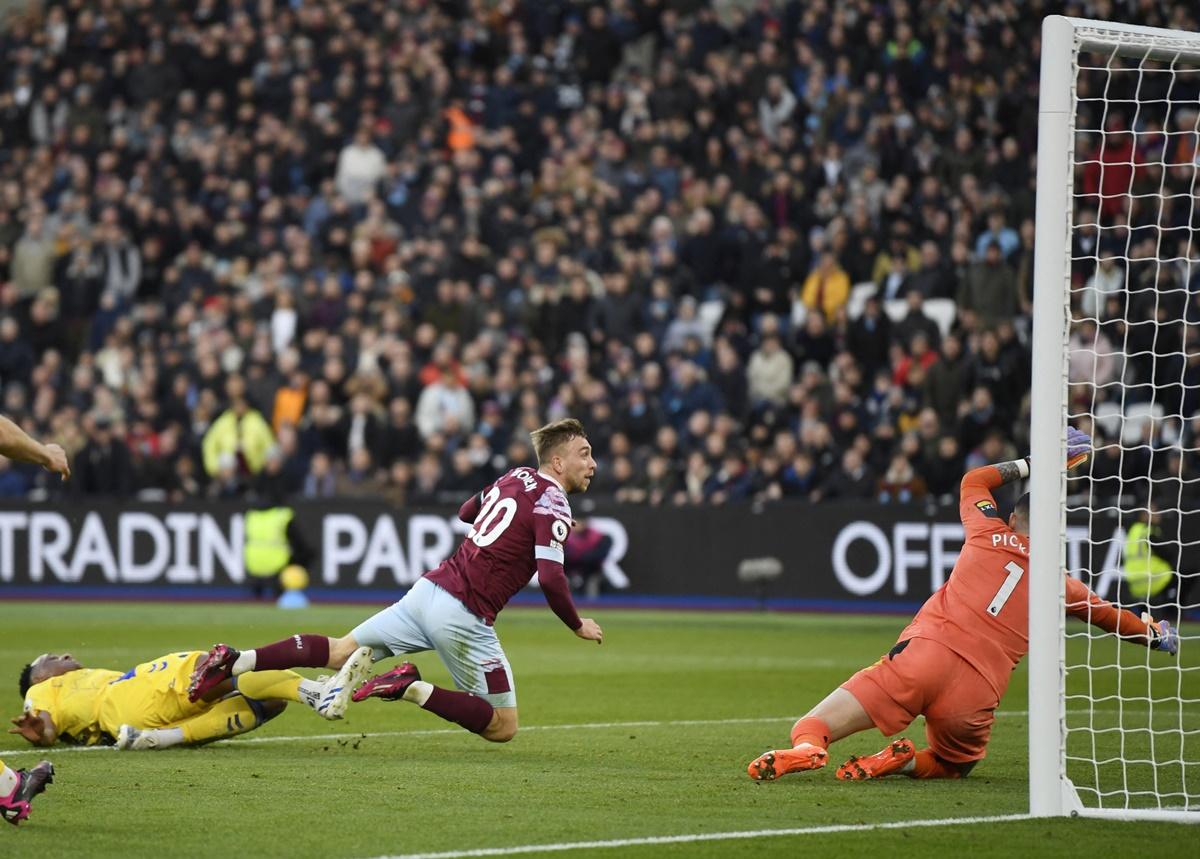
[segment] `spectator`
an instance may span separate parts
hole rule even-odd
[[[25,230],[13,249],[11,269],[12,281],[18,301],[28,303],[39,292],[53,284],[52,280],[55,256],[54,239],[46,225],[44,212],[39,204],[30,208]]]
[[[194,15],[192,5],[164,0],[155,8],[170,28],[105,14],[102,52],[86,49],[99,21],[90,3],[32,6],[0,42],[7,83],[0,91],[0,297],[0,398],[37,432],[76,431],[70,415],[101,413],[130,428],[139,490],[171,497],[240,497],[253,481],[232,447],[209,474],[204,438],[219,421],[227,379],[244,376],[248,403],[272,419],[287,484],[300,489],[312,470],[345,482],[356,450],[389,470],[385,492],[404,503],[438,503],[465,476],[529,461],[523,433],[548,414],[576,414],[588,420],[603,468],[592,491],[697,504],[732,450],[749,485],[745,501],[808,496],[870,430],[862,467],[884,474],[901,453],[940,499],[957,490],[936,483],[940,433],[973,452],[990,429],[1017,443],[1025,432],[1035,144],[1019,95],[1037,82],[1036,19],[1005,3],[988,13],[1005,61],[1001,82],[978,34],[977,4],[951,4],[938,15],[869,16],[823,4],[774,4],[775,13],[717,15],[711,3],[591,5],[559,16],[535,4],[513,4],[505,15],[461,17],[447,4],[416,4],[402,16],[363,8],[339,19],[336,37],[312,39],[310,15]],[[1183,169],[1146,173],[1127,117],[1100,100],[1080,99],[1079,128],[1107,128],[1076,142],[1085,171],[1072,219],[1072,281],[1082,313],[1132,356],[1115,370],[1086,366],[1134,399],[1198,372],[1182,328],[1146,322],[1200,319],[1185,289],[1197,268],[1175,240],[1190,189]],[[1131,22],[1196,30],[1196,9],[1166,1],[1134,4]],[[751,392],[751,366],[774,335],[792,381]],[[1168,163],[1190,163],[1195,110],[1176,92]],[[850,284],[883,280],[883,296],[903,296],[907,314],[894,323],[872,299],[859,317]],[[946,344],[924,301],[959,301]],[[1130,195],[1165,192],[1157,222]],[[910,433],[922,403],[935,408],[937,426]],[[1097,92],[1103,70],[1082,70],[1080,90]],[[1165,393],[1181,412],[1192,399],[1175,382]],[[1107,488],[1122,476],[1119,462],[1101,476]],[[931,351],[909,354],[919,331]]]
[[[0,457],[0,498],[17,499],[25,495],[29,489],[32,481],[28,477],[25,472],[6,457]]]
[[[927,315],[924,309],[924,297],[920,292],[913,290],[906,295],[906,314],[891,327],[893,342],[904,344],[911,343],[917,333],[923,333],[928,343],[935,346],[940,343],[941,333],[937,323]]]
[[[906,259],[900,255],[888,255],[886,269],[878,278],[876,284],[877,290],[876,294],[882,301],[890,301],[900,299],[911,289],[910,274]]]
[[[343,148],[338,156],[336,178],[336,187],[338,192],[345,200],[354,205],[364,205],[374,194],[376,186],[384,176],[386,169],[386,160],[383,151],[372,141],[370,130],[362,126],[356,132],[352,141]]]
[[[237,477],[242,478],[257,474],[263,467],[268,452],[275,444],[274,434],[261,413],[252,407],[246,397],[245,383],[242,377],[234,375],[229,378],[225,390],[230,405],[210,426],[203,439],[203,455],[205,471],[212,477],[232,467]]]
[[[953,270],[942,261],[941,252],[936,242],[928,240],[921,244],[920,253],[920,265],[907,281],[908,290],[918,292],[924,299],[954,299],[957,290]]]
[[[890,318],[883,311],[880,297],[873,293],[866,301],[862,314],[849,325],[845,344],[849,352],[855,356],[867,375],[873,375],[875,370],[887,364],[889,347],[892,340],[892,324]]]
[[[427,386],[422,392],[417,402],[415,418],[416,425],[422,437],[427,441],[435,434],[464,432],[473,426],[475,414],[473,402],[469,393],[460,383],[457,374],[448,367],[442,374],[441,379]]]
[[[810,500],[816,501],[827,500],[866,500],[876,496],[876,479],[865,462],[862,454],[856,447],[850,447],[843,454],[839,465],[810,495]]]
[[[961,339],[954,333],[943,339],[938,359],[927,368],[923,388],[923,404],[935,411],[942,426],[951,426],[957,419],[957,411],[969,378],[969,366],[963,354]]]
[[[418,460],[409,493],[409,502],[415,506],[425,506],[438,503],[441,499],[441,485],[443,478],[443,469],[436,455],[427,452]]]
[[[564,570],[574,591],[581,592],[590,599],[599,595],[603,582],[603,566],[612,547],[612,538],[604,534],[593,526],[590,518],[581,516],[572,530],[564,547]]]
[[[411,406],[408,400],[402,397],[396,397],[389,403],[387,424],[383,426],[379,432],[378,451],[378,462],[389,468],[399,460],[410,462],[415,460],[421,449],[421,437],[417,429],[411,422]]]
[[[364,447],[357,447],[352,449],[344,472],[335,476],[334,483],[334,494],[345,497],[365,497],[374,498],[383,496],[385,485],[375,466],[370,450]]]
[[[382,440],[382,426],[371,397],[367,392],[359,392],[352,397],[349,412],[342,418],[342,426],[339,431],[346,441],[345,460],[352,460],[354,452],[361,449],[369,452],[380,451]]]
[[[848,275],[831,252],[825,252],[821,256],[818,264],[805,280],[801,290],[801,300],[809,312],[820,312],[828,319],[834,318],[849,298],[850,282]]]
[[[1013,318],[1019,310],[1015,273],[1003,260],[1001,248],[998,242],[990,242],[987,246],[983,261],[971,267],[959,289],[957,300],[960,312],[964,314],[964,323],[971,331],[983,327],[994,327],[1002,321]]]
[[[131,302],[138,291],[141,280],[141,256],[139,250],[130,242],[126,232],[114,223],[101,225],[98,231],[100,242],[99,251],[103,266],[104,287],[101,296],[101,300],[108,298],[115,307],[123,308]]]
[[[27,341],[22,339],[19,323],[11,317],[5,317],[0,323],[0,381],[7,387],[13,384],[24,385],[28,383],[34,364],[34,354]]]
[[[975,253],[977,257],[986,257],[989,246],[993,244],[997,245],[1006,261],[1011,260],[1020,245],[1020,239],[1017,231],[1006,225],[1003,210],[996,209],[989,213],[987,217],[987,229],[978,236],[975,246]]]
[[[766,89],[758,104],[759,123],[764,135],[773,143],[778,142],[782,128],[790,121],[797,105],[797,99],[784,84],[783,78],[779,75],[771,75],[767,80]]]
[[[936,456],[925,466],[925,476],[930,494],[944,504],[952,504],[957,502],[963,466],[963,461],[958,440],[954,435],[944,435],[937,441]]]
[[[1109,296],[1118,295],[1125,287],[1125,272],[1117,263],[1113,254],[1103,254],[1094,272],[1088,280],[1084,290],[1079,299],[1079,309],[1084,316],[1101,320]]]
[[[333,497],[336,493],[337,483],[330,457],[323,451],[318,451],[311,457],[309,470],[304,480],[302,491],[304,497],[309,499]]]
[[[908,458],[902,453],[898,453],[892,459],[885,474],[879,481],[878,498],[881,503],[907,503],[921,499],[927,493],[924,479],[917,474]]]
[[[663,395],[663,404],[666,417],[676,429],[682,429],[693,414],[699,412],[717,413],[723,410],[723,404],[718,390],[704,377],[704,373],[693,361],[681,361],[678,366],[671,384]]]
[[[88,441],[75,458],[71,483],[74,490],[80,495],[126,498],[132,490],[133,471],[130,453],[124,442],[116,436],[110,417],[101,413],[90,417],[87,429]]]
[[[756,408],[781,405],[785,402],[794,377],[794,366],[792,357],[783,348],[779,335],[772,334],[765,337],[760,347],[752,354],[746,370],[749,400]]]

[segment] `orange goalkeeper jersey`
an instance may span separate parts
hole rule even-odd
[[[993,686],[999,699],[1003,696],[1014,668],[1028,650],[1028,539],[1009,528],[998,509],[990,490],[1004,483],[997,468],[990,465],[968,471],[961,483],[960,516],[965,532],[964,546],[947,583],[931,596],[901,635],[899,639],[922,638],[935,640],[955,651]],[[1102,600],[1078,580],[1066,577],[1066,610],[1073,615],[1113,633],[1145,642],[1148,626],[1135,615]]]

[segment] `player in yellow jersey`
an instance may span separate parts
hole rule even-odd
[[[371,651],[361,647],[334,677],[311,681],[292,671],[251,672],[216,687],[193,704],[187,697],[188,680],[203,652],[193,651],[166,654],[123,673],[114,670],[85,668],[71,655],[42,654],[22,670],[19,686],[24,700],[24,712],[10,729],[36,745],[47,746],[59,741],[79,745],[114,744],[121,750],[144,750],[205,743],[253,730],[283,711],[288,701],[302,702],[327,719],[342,719],[352,691],[370,674]]]

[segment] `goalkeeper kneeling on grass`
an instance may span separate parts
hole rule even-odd
[[[765,752],[748,765],[753,780],[772,780],[788,773],[825,767],[830,743],[876,726],[886,737],[899,733],[919,715],[925,715],[928,747],[918,750],[912,741],[902,737],[874,756],[849,758],[837,771],[838,778],[857,781],[899,773],[915,778],[958,778],[966,775],[985,755],[995,712],[1013,671],[1028,649],[1028,562],[1029,496],[1019,499],[1006,523],[1001,516],[990,490],[1028,476],[1027,459],[979,467],[967,473],[961,481],[960,514],[966,536],[963,549],[947,583],[931,596],[888,653],[876,663],[858,672],[793,725],[790,748]],[[1178,651],[1179,635],[1168,622],[1134,614],[1104,601],[1077,580],[1066,577],[1066,612],[1120,637],[1173,655]],[[1071,427],[1068,431],[1068,469],[1083,463],[1091,452],[1090,438]]]

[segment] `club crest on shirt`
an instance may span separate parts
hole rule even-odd
[[[979,509],[982,514],[990,518],[1001,518],[1001,514],[991,500],[984,499],[976,502],[975,506]]]

